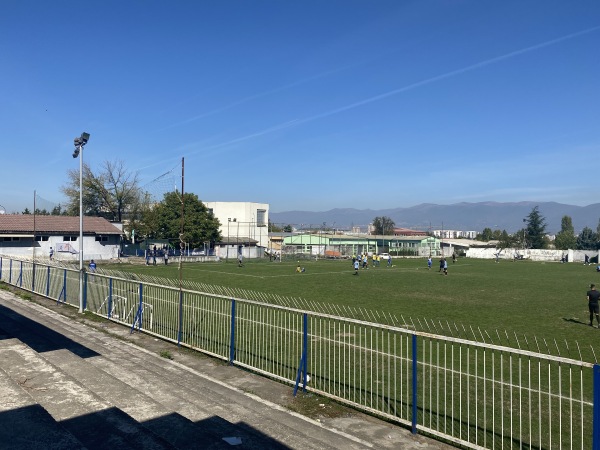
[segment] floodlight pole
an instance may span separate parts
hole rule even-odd
[[[82,187],[83,155],[82,151],[84,146],[80,143],[79,148],[80,153],[79,156],[79,216],[79,308],[78,312],[83,314],[83,217],[82,194]]]
[[[74,158],[79,157],[79,308],[78,313],[84,313],[83,302],[83,281],[84,277],[83,266],[83,210],[82,193],[83,185],[82,181],[83,163],[83,147],[89,139],[89,133],[84,132],[82,135],[74,140],[75,146],[75,150],[73,154]]]

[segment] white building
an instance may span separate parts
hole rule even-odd
[[[223,239],[216,250],[220,258],[235,258],[240,252],[244,257],[251,258],[262,256],[269,243],[268,228],[268,218],[269,205],[264,203],[246,202],[210,202],[203,202],[206,206],[220,222],[220,233]]]
[[[79,217],[69,216],[62,216],[5,214],[0,216],[0,254],[39,259],[49,258],[51,248],[55,259],[77,261],[83,246],[83,259],[105,260],[119,257],[121,240],[123,233],[120,224],[116,225],[101,217],[83,217],[83,245],[80,241],[79,230]]]
[[[432,230],[432,234],[436,237],[443,239],[457,239],[461,238],[470,239],[475,239],[478,233],[477,231],[450,230]]]

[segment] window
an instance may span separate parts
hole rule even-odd
[[[48,241],[49,237],[50,236],[35,236],[35,241]]]
[[[108,241],[108,237],[106,236],[95,236],[95,241],[100,242],[106,242]]]
[[[18,237],[3,237],[3,240],[6,241],[18,241],[21,239]]]
[[[63,239],[63,241],[67,242],[70,241],[76,241],[78,237],[76,236],[64,236]]]
[[[266,216],[266,210],[262,209],[258,209],[256,213],[256,220],[257,222],[256,226],[259,227],[263,227],[267,225],[265,220]]]

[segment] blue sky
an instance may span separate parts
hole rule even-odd
[[[65,203],[59,188],[66,183],[66,172],[80,164],[72,157],[73,139],[86,130],[91,136],[83,158],[94,170],[107,160],[120,160],[146,184],[185,161],[185,191],[195,193],[202,201],[247,201],[269,203],[272,212],[295,210],[323,211],[335,208],[384,209],[428,203],[550,201],[580,205],[598,203],[598,156],[600,148],[600,3],[596,0],[567,1],[405,0],[368,0],[73,1],[2,0],[0,7],[0,144],[1,153],[0,204],[10,213],[33,207],[33,193],[52,203]]]

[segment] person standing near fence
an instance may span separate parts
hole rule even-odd
[[[595,284],[591,284],[590,289],[587,293],[587,297],[588,303],[590,326],[593,326],[593,319],[595,314],[595,316],[598,324],[598,328],[600,328],[600,320],[599,307],[600,293],[596,289]]]
[[[49,258],[52,262],[53,259],[54,251],[52,247],[50,247],[49,254]]]

